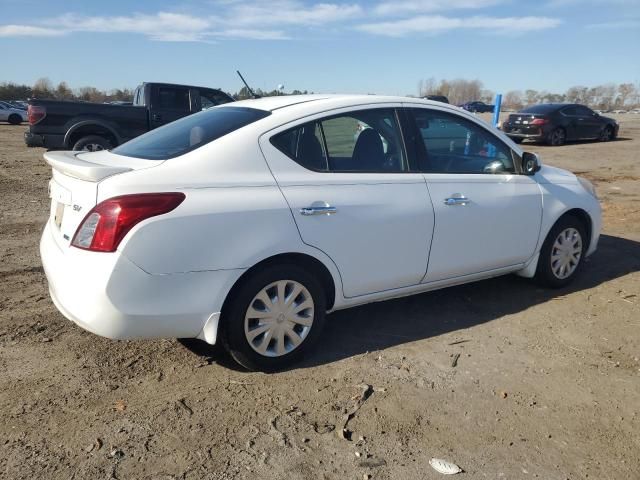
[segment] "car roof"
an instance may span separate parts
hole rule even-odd
[[[267,97],[237,101],[232,104],[226,104],[229,106],[253,108],[274,112],[278,111],[283,112],[288,112],[302,108],[309,111],[309,114],[331,109],[361,105],[397,103],[417,103],[440,107],[449,105],[441,102],[431,100],[412,97],[377,95],[335,94],[312,94],[310,95],[287,95]],[[449,106],[451,108],[458,108]]]

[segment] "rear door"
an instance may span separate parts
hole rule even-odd
[[[407,139],[407,144],[415,148],[419,166],[427,182],[435,214],[435,226],[427,273],[422,282],[445,280],[522,264],[533,255],[538,240],[542,211],[542,199],[539,187],[532,177],[516,174],[513,156],[508,146],[486,128],[455,113],[425,108],[410,108],[408,114],[414,125],[414,134]]]
[[[422,174],[410,172],[395,109],[390,106],[386,108],[361,108],[355,111],[346,110],[314,117],[282,127],[261,137],[260,144],[271,169],[291,209],[292,214],[304,242],[322,251],[332,259],[340,272],[345,297],[352,297],[419,284],[425,273],[433,228],[433,210]]]
[[[171,85],[153,84],[151,88],[150,123],[151,129],[161,126],[188,115],[192,112],[192,96],[189,87]]]

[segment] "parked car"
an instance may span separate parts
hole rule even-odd
[[[219,90],[207,88],[159,83],[143,83],[135,89],[133,106],[113,104],[30,99],[28,113],[30,128],[25,134],[25,143],[30,147],[45,147],[49,149],[60,149],[96,151],[115,147],[148,131],[183,117],[210,107],[234,101],[229,95]]]
[[[397,97],[312,95],[267,97],[212,108],[149,132],[108,152],[48,152],[43,155],[54,173],[50,183],[51,213],[41,238],[40,252],[52,299],[62,314],[87,330],[110,338],[197,337],[211,343],[222,343],[239,363],[250,369],[275,370],[291,364],[318,340],[326,312],[511,273],[533,278],[549,287],[564,287],[577,276],[585,257],[597,250],[602,212],[591,183],[557,167],[543,166],[536,154],[524,152],[504,134],[456,107],[413,98]],[[354,139],[353,130],[360,121],[369,126]]]
[[[475,113],[480,113],[493,112],[495,107],[494,105],[490,105],[485,103],[481,101],[475,101],[471,102],[468,102],[464,104],[460,105],[460,107],[468,111]]]
[[[23,110],[16,108],[9,104],[5,102],[0,102],[0,121],[9,123],[13,125],[18,125],[24,121],[27,121],[27,112]]]
[[[502,130],[513,140],[518,143],[527,139],[546,142],[550,145],[556,146],[563,145],[566,141],[598,139],[602,141],[614,140],[618,136],[619,124],[612,118],[601,116],[585,106],[577,104],[540,104],[527,107],[519,112],[509,116],[502,126]]]
[[[443,95],[428,95],[421,98],[426,99],[443,103],[449,103],[449,101],[447,97]]]
[[[620,109],[616,109],[618,110],[614,110],[610,113],[619,114],[626,114],[627,112],[626,110]]]

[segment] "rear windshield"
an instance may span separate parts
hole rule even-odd
[[[539,105],[534,105],[526,107],[519,112],[520,113],[544,114],[557,110],[560,106],[556,104],[541,104]]]
[[[183,118],[133,139],[112,150],[116,154],[126,156],[154,160],[164,160],[177,157],[200,147],[225,135],[270,115],[270,112],[251,108],[225,106],[206,110]]]

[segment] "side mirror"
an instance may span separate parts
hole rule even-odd
[[[522,158],[522,167],[524,175],[533,175],[541,169],[542,165],[540,158],[537,153],[524,152]]]

